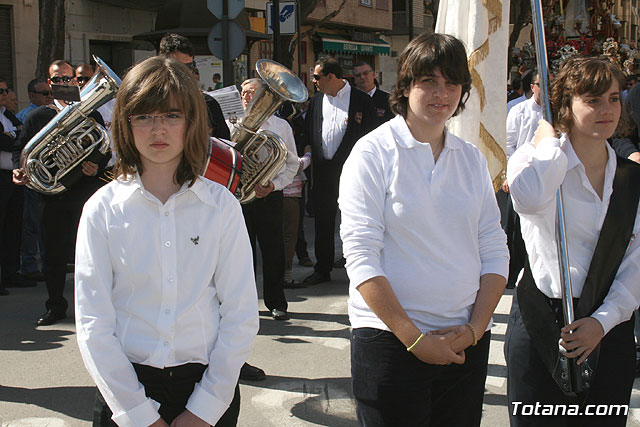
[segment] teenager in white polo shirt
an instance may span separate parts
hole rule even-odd
[[[472,85],[464,45],[454,37],[440,34],[423,34],[410,42],[399,59],[397,85],[390,98],[391,108],[398,115],[358,141],[344,167],[340,183],[341,233],[350,283],[349,316],[353,328],[351,340],[352,380],[359,422],[366,426],[402,425],[407,426],[477,426],[480,422],[489,351],[491,316],[505,288],[508,265],[506,239],[499,223],[499,212],[485,159],[476,147],[449,133],[445,126],[447,120],[462,110]]]

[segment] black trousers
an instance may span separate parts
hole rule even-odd
[[[47,310],[51,310],[58,313],[65,313],[68,303],[64,297],[64,289],[66,277],[66,269],[67,263],[73,260],[73,253],[75,246],[78,225],[84,203],[101,185],[100,180],[87,178],[76,183],[68,190],[58,195],[42,197],[44,204],[42,217],[43,233],[43,239],[45,248],[44,273],[48,294],[46,305]]]
[[[546,416],[522,415],[522,405],[535,405],[537,401],[540,405],[581,405],[581,411],[588,405],[628,405],[635,374],[635,348],[633,330],[633,318],[614,327],[601,341],[598,365],[590,390],[584,401],[565,396],[544,366],[527,332],[521,316],[515,294],[512,306],[505,339],[505,354],[507,365],[507,391],[511,426],[543,426],[560,427],[571,426],[580,427],[584,426],[621,427],[626,425],[626,415],[614,416],[595,415],[575,416]],[[517,416],[514,414],[514,402],[520,402]]]
[[[23,187],[13,184],[12,179],[12,171],[8,170],[0,170],[0,267],[1,271],[0,288],[17,277],[20,266],[20,253],[22,224],[23,208]]]
[[[273,191],[263,199],[256,199],[250,203],[242,206],[243,213],[252,247],[254,268],[257,262],[256,240],[260,247],[263,264],[263,297],[266,307],[270,310],[276,309],[286,311],[288,307],[283,287],[284,273],[284,248],[282,228],[282,208],[283,198],[282,191]]]
[[[427,364],[417,359],[391,332],[370,328],[356,328],[351,333],[351,365],[353,392],[356,399],[356,411],[360,425],[367,427],[397,426],[401,427],[480,426],[491,333],[487,331],[476,346],[465,349],[466,362],[461,365],[453,364],[444,366]]]
[[[509,194],[507,199],[506,212],[506,226],[503,227],[507,236],[507,244],[510,255],[508,285],[515,285],[518,275],[525,265],[527,255],[523,238],[521,233],[520,218],[513,206],[511,195]]]
[[[133,364],[139,381],[145,388],[146,396],[161,404],[159,412],[163,420],[169,424],[179,415],[183,412],[196,384],[200,381],[207,367],[208,366],[196,363],[192,363],[179,366],[162,369],[137,364]],[[111,420],[112,414],[99,390],[96,394],[96,400],[93,417],[93,427],[113,427],[117,425]],[[217,423],[215,427],[232,427],[236,426],[240,408],[240,392],[239,385],[236,385],[234,396],[230,406]]]
[[[335,253],[335,221],[338,208],[338,199],[339,177],[327,176],[321,177],[314,177],[314,185],[312,193],[315,214],[314,218],[315,228],[315,250],[316,262],[314,269],[320,273],[329,273],[333,268]]]
[[[305,185],[303,186],[302,195],[299,199],[300,204],[299,209],[299,219],[298,229],[297,240],[295,249],[296,255],[299,261],[305,258],[308,258],[309,256],[307,249],[307,243],[305,239],[304,230],[305,206],[308,192],[307,191],[307,185],[308,181],[305,181]]]

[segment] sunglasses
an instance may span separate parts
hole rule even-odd
[[[39,94],[43,96],[51,96],[52,94],[52,92],[50,91],[31,91],[31,93]]]
[[[62,76],[54,76],[56,77],[51,77],[50,79],[52,82],[57,84],[61,82],[68,83],[72,81],[74,77]]]
[[[92,77],[88,76],[79,76],[75,79],[80,83],[88,82]]]
[[[312,76],[315,81],[319,81],[323,76],[318,74],[313,74]]]
[[[0,88],[0,95],[8,94],[9,93],[9,89],[7,88]]]
[[[193,61],[189,63],[185,63],[185,64],[188,68],[192,70],[196,70],[197,69],[196,64],[196,63],[197,62]]]

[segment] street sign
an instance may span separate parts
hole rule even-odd
[[[235,19],[238,15],[245,7],[245,0],[211,0],[207,0],[207,6],[208,8],[216,18],[221,19],[223,18],[223,2],[228,1],[228,19]]]
[[[296,1],[279,1],[280,13],[278,14],[280,22],[280,34],[294,34],[297,32],[296,17]],[[267,34],[273,34],[273,23],[272,18],[274,14],[273,11],[273,2],[266,2],[266,10]]]
[[[245,45],[245,33],[241,26],[235,21],[228,21],[229,33],[223,40],[222,22],[216,23],[211,30],[208,37],[208,45],[212,54],[219,59],[224,60],[223,55],[223,41],[229,40],[229,59],[235,59],[243,52]]]

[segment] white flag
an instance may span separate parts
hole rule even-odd
[[[467,49],[469,67],[473,82],[471,92],[463,113],[451,119],[448,125],[449,130],[454,134],[476,145],[483,153],[487,159],[490,174],[496,191],[502,183],[506,170],[506,92],[509,15],[509,0],[440,0],[435,32],[455,36],[463,42]]]

